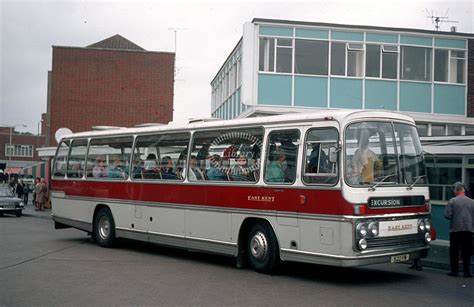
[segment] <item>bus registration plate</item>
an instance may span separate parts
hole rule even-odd
[[[395,263],[399,262],[408,261],[409,259],[409,254],[402,254],[404,255],[400,255],[392,256],[391,259],[391,263]]]

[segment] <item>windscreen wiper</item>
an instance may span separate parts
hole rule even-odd
[[[387,175],[383,177],[377,182],[372,186],[369,189],[369,191],[375,191],[376,187],[378,187],[380,185],[387,179],[397,175],[398,174],[391,174]]]
[[[413,189],[413,187],[421,178],[426,177],[426,173],[425,175],[422,175],[414,177],[415,180],[410,184],[411,185],[407,187],[407,190],[409,190]]]

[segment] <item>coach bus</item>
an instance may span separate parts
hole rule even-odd
[[[413,118],[402,114],[380,111],[337,111],[284,115],[220,121],[214,119],[193,121],[182,125],[175,123],[160,125],[76,133],[64,136],[59,143],[53,165],[51,197],[53,205],[52,214],[56,228],[74,227],[89,233],[101,247],[112,247],[118,238],[135,239],[175,247],[234,256],[239,267],[247,265],[260,272],[269,273],[281,261],[293,261],[346,267],[382,263],[393,263],[426,257],[431,239],[431,228],[429,195],[422,150]]]

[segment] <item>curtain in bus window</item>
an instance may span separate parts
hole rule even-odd
[[[87,177],[98,179],[107,178],[107,179],[122,180],[127,179],[129,175],[130,160],[133,137],[129,136],[127,137],[114,137],[91,140],[88,154],[86,170]]]
[[[135,150],[132,161],[132,167],[131,176],[134,179],[157,180],[184,180],[184,170],[187,164],[188,146],[190,137],[190,133],[180,133],[168,134],[159,134],[138,136],[136,140]]]
[[[260,170],[260,162],[263,137],[263,128],[247,128],[245,129],[229,129],[213,131],[204,131],[195,133],[188,171],[188,177],[189,181],[197,181],[201,180],[218,181],[253,182],[258,181]]]
[[[85,157],[87,146],[88,141],[86,139],[78,140],[77,139],[72,141],[71,149],[69,154],[67,166],[67,178],[82,178],[84,174],[85,166]]]
[[[337,183],[338,179],[337,175],[338,169],[337,163],[331,163],[329,160],[329,152],[331,147],[337,148],[338,136],[338,131],[334,128],[316,128],[309,131],[306,138],[305,147],[305,161],[303,177],[303,182],[310,184],[326,184],[333,185]]]

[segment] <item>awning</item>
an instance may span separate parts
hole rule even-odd
[[[441,137],[425,137],[421,138],[421,141],[424,151],[430,154],[455,155],[474,155],[474,136],[443,136]]]
[[[22,168],[16,167],[7,167],[4,172],[10,174],[19,174],[22,170]]]

